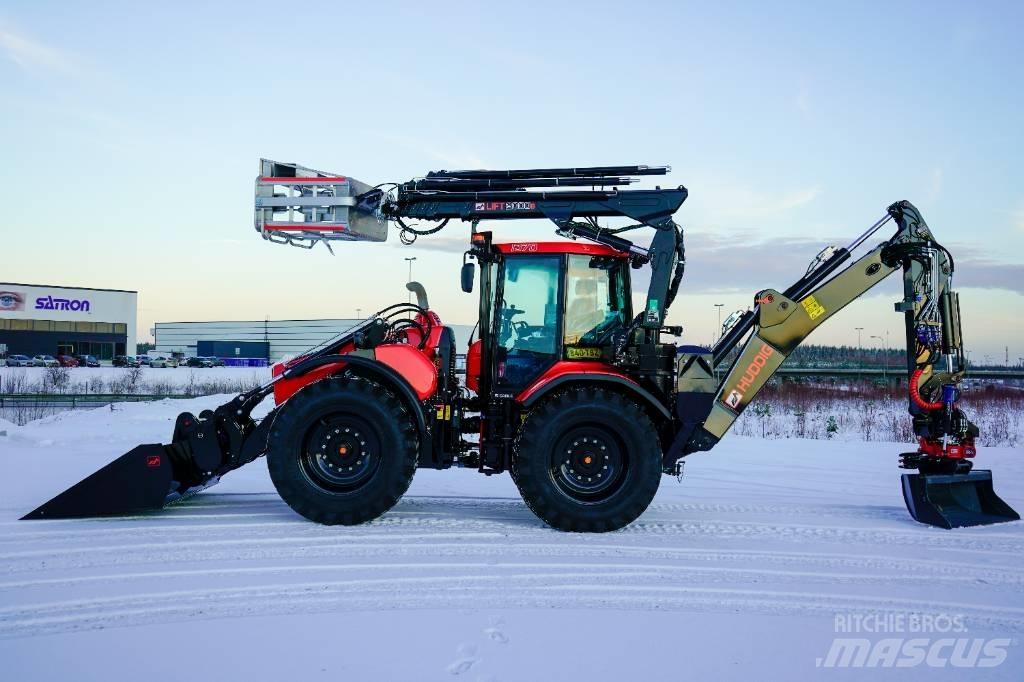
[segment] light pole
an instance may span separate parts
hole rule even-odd
[[[405,257],[404,260],[408,262],[408,282],[412,283],[412,262],[416,260],[416,257]],[[407,302],[411,302],[411,298],[412,292],[408,290]]]
[[[887,382],[887,366],[888,344],[887,340],[881,336],[876,335],[872,335],[871,338],[876,338],[880,340],[884,345],[883,368],[883,380]]]
[[[356,307],[356,313],[357,319],[362,319],[361,314],[361,308]]]
[[[855,327],[858,337],[858,352],[857,356],[858,376],[858,380],[862,380],[861,371],[863,362],[862,361],[862,351],[861,332],[865,329],[862,327]]]
[[[718,303],[713,305],[717,308],[718,320],[718,324],[714,338],[714,342],[717,342],[721,335],[721,328],[722,324],[721,319],[721,315],[724,304]]]

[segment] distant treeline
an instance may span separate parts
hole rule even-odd
[[[905,366],[905,351],[899,338],[899,346],[887,350],[876,348],[859,348],[852,346],[805,345],[798,347],[789,357],[783,365],[794,368],[873,368],[890,367],[899,368]],[[998,368],[1005,367],[1001,357],[997,361],[990,357],[986,363],[983,358],[971,353],[969,357],[971,366],[975,368],[988,367]],[[1010,366],[1017,366],[1012,361]]]

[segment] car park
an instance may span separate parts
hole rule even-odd
[[[198,356],[196,357],[188,358],[187,365],[190,367],[209,368],[214,366],[213,358]]]
[[[79,363],[77,359],[70,355],[61,354],[55,357],[60,367],[72,368],[78,367]]]
[[[150,356],[146,355],[137,355],[137,360],[140,366],[150,366]]]
[[[33,359],[33,366],[38,367],[58,367],[61,365],[53,355],[36,355]]]
[[[173,368],[178,366],[178,362],[176,358],[160,355],[154,355],[149,357],[149,366],[155,368]]]
[[[14,354],[7,357],[4,364],[8,367],[29,367],[33,366],[33,359],[25,355],[18,354]]]
[[[94,355],[75,355],[74,357],[78,362],[78,366],[85,367],[97,368],[101,366],[99,361]]]

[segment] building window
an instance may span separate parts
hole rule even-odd
[[[74,322],[66,321],[52,321],[52,330],[58,332],[74,332]]]
[[[113,327],[114,333],[119,334],[127,334],[127,327],[126,323],[114,323]]]
[[[81,333],[95,333],[95,323],[87,322],[75,322],[75,331]]]
[[[15,331],[31,331],[31,326],[32,320],[18,319],[11,319],[10,322],[10,330]]]
[[[51,322],[47,320],[32,320],[32,330],[34,331],[47,332],[51,331]]]

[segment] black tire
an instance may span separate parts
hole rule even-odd
[[[269,435],[267,457],[269,473],[280,496],[293,510],[310,520],[327,525],[355,525],[377,518],[394,506],[409,487],[417,466],[418,440],[411,416],[400,400],[380,384],[359,378],[329,378],[309,385],[290,398],[279,410]]]
[[[595,387],[564,392],[547,399],[529,413],[515,442],[512,473],[524,501],[539,518],[556,529],[577,532],[605,532],[619,529],[632,522],[646,510],[658,489],[661,477],[661,450],[657,432],[649,417],[638,405],[620,394]]]

